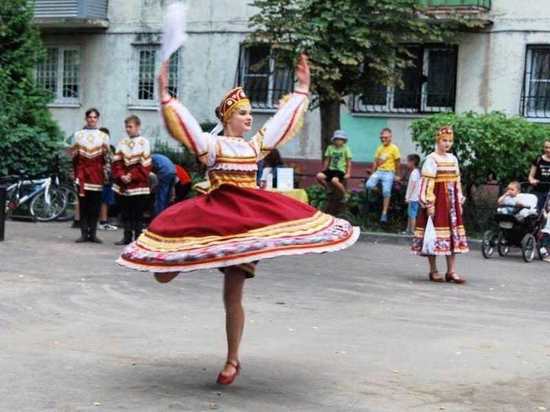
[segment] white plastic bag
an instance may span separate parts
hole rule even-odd
[[[435,255],[435,247],[437,235],[435,229],[431,215],[428,219],[425,230],[424,235],[422,250],[422,255]]]

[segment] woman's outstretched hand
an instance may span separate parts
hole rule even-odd
[[[161,102],[169,101],[171,97],[168,90],[169,74],[169,62],[164,62],[161,66],[159,75],[158,77],[159,91]]]
[[[301,54],[298,63],[296,67],[295,73],[298,84],[296,91],[303,93],[309,93],[311,78],[310,73],[310,69],[308,60],[308,56],[305,54]]]

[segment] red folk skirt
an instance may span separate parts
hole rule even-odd
[[[435,245],[435,255],[448,255],[466,253],[469,249],[461,212],[462,208],[457,191],[457,184],[453,182],[436,182],[434,186],[435,204],[435,213],[432,219],[435,227],[437,239]],[[428,219],[427,209],[423,208],[417,220],[415,234],[412,244],[412,251],[417,254],[421,254],[424,240],[424,234]]]
[[[279,256],[329,252],[345,249],[355,243],[359,235],[359,230],[348,222],[323,213],[308,205],[281,194],[257,189],[241,188],[230,185],[224,185],[210,193],[173,205],[157,217],[137,241],[126,247],[118,261],[121,265],[135,269],[159,273],[174,272],[186,272],[199,269],[218,268],[223,271],[227,267],[238,266],[250,276],[254,275],[257,260]]]

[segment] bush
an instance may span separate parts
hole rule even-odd
[[[520,117],[510,117],[498,112],[487,114],[470,113],[461,114],[440,114],[414,121],[411,127],[413,134],[412,139],[426,156],[434,150],[434,137],[438,129],[445,125],[451,125],[455,133],[455,142],[453,150],[460,161],[463,181],[467,187],[483,184],[492,179],[496,180],[501,184],[506,184],[513,180],[525,181],[528,175],[531,162],[542,153],[543,142],[550,134],[547,128],[539,124],[531,123]]]
[[[451,125],[455,133],[455,141],[453,150],[460,162],[464,190],[468,199],[464,214],[465,224],[470,234],[480,234],[490,226],[494,212],[494,201],[480,195],[487,191],[487,182],[495,182],[503,186],[513,180],[526,181],[531,162],[542,153],[543,144],[550,134],[550,130],[541,124],[531,123],[520,117],[510,117],[498,112],[487,114],[466,113],[458,115],[450,113],[436,115],[412,122],[413,140],[426,156],[434,150],[434,137],[438,129],[445,125]]]

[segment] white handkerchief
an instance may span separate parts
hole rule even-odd
[[[160,54],[162,63],[169,60],[170,56],[181,47],[182,47],[186,39],[186,6],[181,2],[174,2],[167,7],[163,25],[162,45]]]

